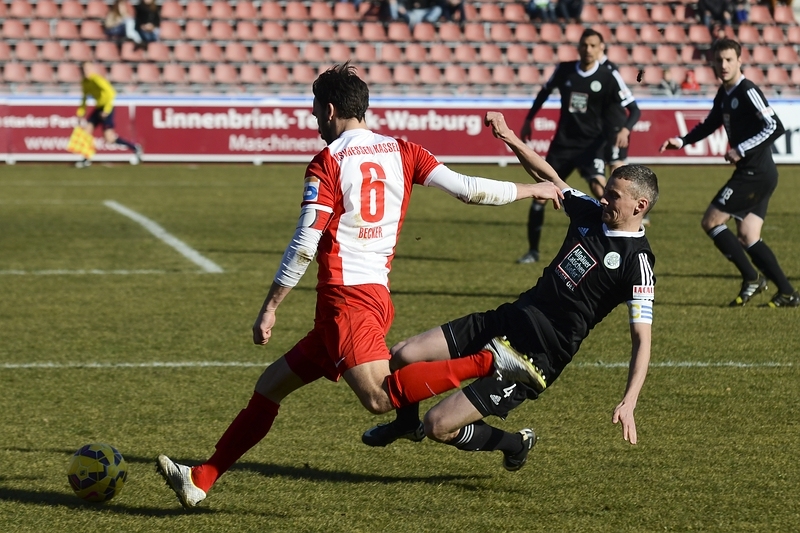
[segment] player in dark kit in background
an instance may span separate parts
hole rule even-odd
[[[546,160],[563,181],[576,169],[589,184],[592,194],[599,198],[603,193],[605,182],[605,164],[603,155],[608,133],[606,125],[610,119],[608,115],[614,107],[626,106],[633,97],[618,72],[602,66],[599,61],[604,54],[603,36],[590,28],[583,32],[579,44],[580,61],[561,62],[538,94],[522,125],[520,136],[523,141],[529,141],[531,134],[531,121],[544,104],[554,89],[558,88],[561,98],[561,111],[557,130],[549,149]],[[530,208],[527,227],[529,250],[517,261],[521,263],[533,263],[539,260],[539,244],[544,217],[544,203],[533,202]]]
[[[524,466],[536,436],[529,428],[512,435],[479,420],[489,415],[504,417],[527,398],[534,399],[553,383],[573,357],[591,330],[621,303],[628,302],[632,346],[628,382],[622,401],[614,409],[612,422],[622,424],[623,438],[635,445],[637,440],[634,412],[650,361],[652,313],[655,279],[653,268],[655,260],[641,224],[643,217],[658,199],[657,177],[649,168],[636,165],[623,165],[613,173],[599,202],[571,188],[508,128],[501,113],[488,113],[486,121],[493,127],[493,133],[513,150],[526,170],[538,181],[550,180],[565,193],[563,203],[571,222],[561,249],[534,286],[520,296],[516,302],[502,305],[496,310],[468,315],[401,342],[392,349],[394,363],[399,366],[422,360],[458,358],[478,350],[487,342],[493,343],[494,350],[520,351],[539,371],[538,377],[523,384],[504,378],[501,373],[480,379],[442,401],[426,414],[424,428],[427,436],[466,451],[504,451],[504,468],[514,471]],[[368,430],[361,439],[369,446],[384,446],[406,435],[419,424],[418,405],[397,410],[397,420]],[[492,338],[505,335],[505,342]],[[518,451],[520,440],[525,446],[522,451]]]
[[[720,39],[714,46],[714,65],[717,75],[723,82],[714,100],[712,109],[706,119],[685,136],[670,138],[663,143],[661,150],[678,149],[703,139],[724,125],[731,147],[724,158],[737,166],[735,172],[713,199],[700,224],[723,255],[737,267],[743,278],[740,293],[729,305],[744,306],[753,296],[767,290],[767,278],[777,285],[778,292],[767,305],[773,307],[796,307],[800,305],[800,295],[788,280],[772,251],[761,238],[761,231],[771,195],[777,186],[778,174],[771,152],[773,142],[785,132],[783,124],[769,105],[760,89],[741,73],[741,45],[732,39]],[[732,216],[736,220],[738,240],[726,225]]]

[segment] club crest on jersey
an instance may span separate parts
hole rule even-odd
[[[602,85],[600,81],[596,80],[593,80],[590,85],[590,89],[594,92],[598,92],[602,89]]]
[[[737,109],[739,104],[738,98],[735,97],[731,99],[731,103],[730,104],[732,109]]]
[[[634,285],[632,292],[632,298],[636,300],[654,300],[654,285]]]
[[[303,202],[313,201],[317,199],[319,194],[319,179],[314,176],[306,176],[305,181],[303,195]]]
[[[603,263],[606,268],[613,270],[619,268],[621,259],[619,253],[611,251],[607,254],[604,259]]]

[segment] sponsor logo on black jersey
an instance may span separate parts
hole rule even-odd
[[[561,278],[565,281],[568,288],[573,291],[581,281],[598,263],[596,259],[590,255],[588,251],[579,243],[569,252],[559,264],[557,270]]]

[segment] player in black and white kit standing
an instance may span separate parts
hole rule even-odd
[[[613,108],[627,105],[633,98],[630,91],[617,71],[602,66],[599,61],[604,55],[605,46],[601,34],[588,28],[583,33],[579,42],[580,60],[560,63],[549,80],[543,85],[526,117],[519,134],[523,141],[529,141],[531,134],[531,121],[544,104],[554,89],[558,88],[561,99],[561,110],[557,130],[549,149],[546,160],[564,181],[576,169],[587,182],[593,195],[598,198],[602,196],[605,183],[605,171],[604,152],[608,134],[607,125]],[[528,219],[528,232],[529,250],[519,259],[518,263],[532,263],[539,260],[539,244],[544,217],[544,203],[532,202]]]
[[[785,132],[784,127],[758,87],[742,75],[741,68],[741,45],[732,39],[720,39],[714,47],[714,64],[717,75],[723,82],[714,100],[712,109],[706,119],[685,136],[670,138],[663,143],[661,150],[678,149],[703,139],[724,125],[731,147],[724,158],[737,166],[731,177],[715,196],[704,215],[701,225],[723,255],[737,267],[743,278],[741,290],[729,306],[743,306],[757,294],[767,290],[767,278],[777,285],[778,292],[767,305],[771,307],[799,307],[800,295],[788,280],[772,251],[760,237],[770,198],[777,186],[778,174],[771,152],[773,142]],[[738,239],[725,225],[732,217],[736,220]]]
[[[637,441],[634,410],[649,367],[655,279],[653,271],[655,260],[641,223],[644,216],[658,199],[657,176],[645,166],[624,165],[613,172],[600,202],[570,188],[538,155],[513,134],[500,113],[488,113],[486,119],[495,136],[503,140],[515,153],[525,169],[538,181],[550,180],[564,192],[563,205],[570,219],[570,225],[561,248],[535,285],[512,303],[504,304],[495,310],[468,315],[401,342],[392,349],[392,362],[400,368],[415,361],[464,357],[489,343],[490,350],[517,355],[531,364],[530,379],[524,384],[507,380],[500,374],[481,378],[439,403],[426,414],[424,428],[427,436],[465,451],[504,451],[503,465],[508,470],[517,470],[523,466],[537,438],[530,428],[513,435],[480,421],[488,415],[504,417],[526,399],[534,399],[554,382],[576,353],[591,330],[621,303],[627,302],[632,346],[628,381],[622,401],[614,409],[612,422],[621,423],[624,439],[635,445]],[[370,446],[384,446],[399,438],[410,438],[419,424],[418,410],[411,406],[398,410],[396,421],[369,429],[361,439]]]

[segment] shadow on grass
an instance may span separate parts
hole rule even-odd
[[[11,501],[24,504],[34,504],[49,507],[57,506],[72,509],[80,509],[95,512],[104,512],[135,516],[162,517],[183,515],[187,512],[181,508],[167,509],[152,507],[137,507],[116,503],[94,503],[86,502],[70,494],[48,491],[33,491],[0,486],[0,501]],[[191,513],[209,513],[214,511],[206,508],[198,508]]]

